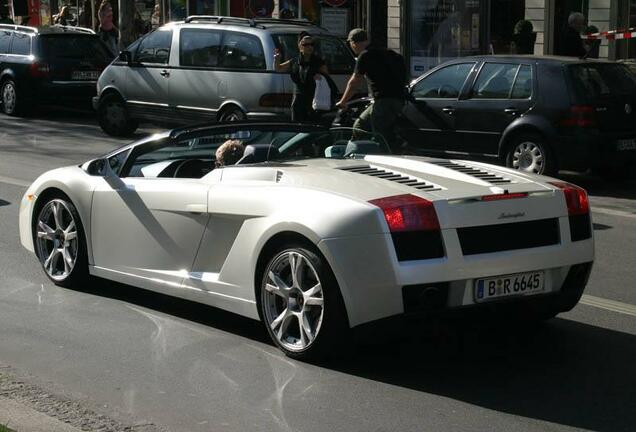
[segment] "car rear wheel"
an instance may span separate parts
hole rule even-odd
[[[88,276],[87,261],[87,252],[83,227],[78,212],[67,196],[60,194],[49,197],[37,212],[33,222],[33,235],[36,254],[47,276],[57,285],[68,287],[73,287],[85,281]]]
[[[222,110],[221,114],[219,116],[219,122],[230,122],[243,121],[247,119],[247,115],[238,107],[234,106],[230,106]]]
[[[287,356],[304,361],[314,361],[323,358],[329,353],[338,353],[347,342],[349,331],[344,304],[335,278],[325,259],[317,253],[300,244],[288,244],[270,255],[264,268],[261,280],[259,302],[259,312],[269,334],[273,341]]]
[[[552,175],[556,173],[556,168],[557,164],[552,152],[542,136],[535,134],[523,134],[516,137],[509,147],[506,156],[506,166],[528,173],[546,175]]]
[[[2,109],[5,114],[12,116],[17,116],[23,114],[26,110],[27,107],[25,102],[22,97],[19,97],[19,92],[16,83],[11,79],[7,79],[0,84],[0,96],[2,104]]]
[[[123,100],[119,95],[111,94],[103,97],[98,106],[98,120],[101,128],[109,135],[118,137],[131,135],[138,127],[138,122],[131,118]]]

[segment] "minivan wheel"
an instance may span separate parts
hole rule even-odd
[[[2,103],[2,109],[5,114],[12,116],[16,116],[22,114],[25,110],[24,102],[21,96],[19,99],[19,94],[16,83],[11,79],[7,79],[0,84],[0,96]]]
[[[219,122],[230,122],[243,121],[247,119],[247,115],[239,108],[235,106],[231,106],[222,110],[221,114],[219,116]]]
[[[130,117],[129,113],[122,98],[115,94],[111,94],[102,98],[99,104],[97,112],[100,127],[109,135],[118,137],[131,135],[138,127],[138,122]]]
[[[542,136],[536,134],[523,134],[516,137],[508,148],[506,156],[506,166],[528,173],[544,175],[552,175],[557,172],[555,159],[552,152]]]

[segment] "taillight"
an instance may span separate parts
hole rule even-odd
[[[294,95],[287,93],[269,93],[262,96],[259,101],[259,105],[263,107],[288,108],[291,104],[292,99]]]
[[[505,193],[503,194],[498,194],[482,196],[481,199],[483,201],[495,201],[520,198],[525,198],[529,195],[526,193]]]
[[[32,77],[40,78],[44,77],[48,77],[50,71],[49,66],[48,64],[39,62],[35,62],[30,65],[30,66],[29,70]]]
[[[422,198],[410,194],[400,195],[368,201],[372,204],[378,207],[383,211],[385,219],[391,232],[418,231],[436,231],[440,230],[440,226],[434,206],[432,202]]]
[[[572,184],[565,182],[551,182],[552,185],[562,190],[563,190],[568,210],[570,216],[586,214],[589,213],[589,201],[587,193],[584,189]]]
[[[595,111],[593,106],[585,105],[574,105],[570,107],[570,112],[561,120],[560,124],[563,126],[567,126],[572,127],[572,126],[585,127],[593,127],[597,125]]]

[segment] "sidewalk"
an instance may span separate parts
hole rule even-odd
[[[11,399],[0,397],[0,424],[4,425],[17,432],[81,432],[80,429],[75,428],[65,423],[34,410]]]

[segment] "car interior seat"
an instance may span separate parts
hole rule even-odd
[[[344,153],[344,157],[347,157],[353,154],[376,154],[383,153],[380,148],[379,143],[374,141],[368,140],[352,140],[347,143]]]
[[[242,157],[236,163],[236,165],[249,164],[263,162],[270,160],[274,160],[278,157],[279,153],[278,149],[268,144],[251,144],[246,146]]]

